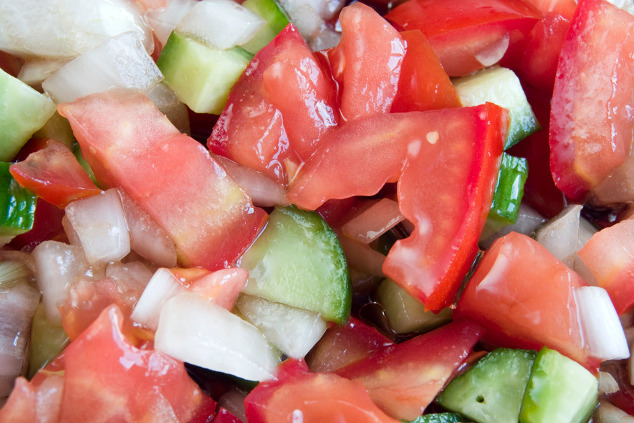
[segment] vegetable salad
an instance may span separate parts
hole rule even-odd
[[[0,285],[2,422],[370,422],[612,422],[634,420],[634,280],[632,145],[634,130],[634,5],[631,1],[583,0],[403,0],[399,1],[283,0],[26,0],[0,3]]]

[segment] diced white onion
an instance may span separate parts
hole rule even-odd
[[[81,248],[54,241],[43,241],[32,252],[36,266],[36,280],[38,287],[42,293],[42,301],[45,307],[47,318],[54,323],[61,323],[61,316],[57,307],[66,301],[68,286],[78,278],[87,274],[89,268]]]
[[[169,300],[163,308],[155,338],[155,348],[179,360],[212,370],[233,375],[246,380],[260,381],[273,378],[280,358],[257,328],[227,310],[196,294],[190,293],[183,293]]]
[[[319,340],[327,329],[327,324],[318,313],[300,309],[283,304],[272,302],[260,297],[247,295],[241,295],[235,305],[242,315],[262,332],[268,341],[290,357],[302,359]]]
[[[190,126],[188,110],[186,105],[180,101],[172,89],[164,83],[159,83],[149,89],[146,93],[148,97],[162,113],[166,115],[173,125],[177,127],[180,132],[190,134]]]
[[[597,423],[634,423],[634,417],[617,407],[612,404],[607,400],[602,400],[599,406],[593,416],[592,422]]]
[[[31,275],[31,273],[27,266],[23,262],[15,260],[5,260],[0,262],[0,290],[8,289],[13,287],[22,282],[27,282]]]
[[[359,214],[347,221],[342,227],[342,232],[351,238],[363,243],[368,244],[404,220],[404,218],[399,209],[398,202],[388,198],[383,198]]]
[[[340,31],[333,30],[326,22],[334,18],[344,5],[345,3],[339,0],[329,0],[325,1],[317,0],[281,0],[280,3],[302,35],[306,39],[313,50],[322,50],[336,46],[339,42],[341,35]]]
[[[53,73],[68,63],[69,59],[52,59],[50,60],[32,60],[26,61],[19,71],[18,78],[32,87],[40,87],[42,82]]]
[[[90,50],[113,36],[130,31],[134,32],[144,41],[147,51],[152,51],[153,47],[152,37],[138,12],[130,2],[125,0],[99,0],[98,8],[93,0],[21,0],[19,1],[0,1],[0,50],[23,57],[60,58],[71,58]]]
[[[598,376],[599,386],[599,395],[610,394],[619,391],[620,388],[617,381],[615,379],[609,372],[600,371]]]
[[[623,359],[630,357],[630,350],[621,323],[611,300],[606,290],[600,287],[592,286],[583,286],[575,289],[575,296],[577,301],[580,319],[584,334],[584,338],[587,350],[590,356],[604,360]]]
[[[36,309],[39,303],[40,293],[28,284],[23,282],[8,289],[0,290],[0,398],[7,397],[12,390],[15,378],[21,374],[27,357],[31,322]]]
[[[171,298],[187,290],[179,281],[173,273],[164,268],[160,268],[154,274],[145,288],[131,315],[132,320],[150,329],[156,330],[158,326],[161,311],[166,302]]]
[[[477,53],[476,53],[475,57],[484,67],[488,67],[493,65],[499,62],[504,56],[510,44],[510,38],[509,34],[505,34],[501,39],[495,40],[490,44],[485,46]]]
[[[286,197],[285,190],[276,182],[262,173],[248,167],[239,164],[222,156],[214,155],[214,159],[224,168],[227,173],[241,188],[245,190],[251,199],[254,205],[264,207],[270,207],[278,205],[283,206],[288,205],[288,201]]]
[[[340,236],[339,239],[349,265],[353,268],[366,274],[384,277],[382,267],[386,257],[366,244],[363,244],[351,239],[346,236]]]
[[[171,33],[177,25],[182,19],[198,2],[197,0],[170,0],[165,8],[160,10],[148,10],[146,13],[146,18],[155,35],[162,45],[165,45]]]
[[[565,208],[562,212],[539,229],[536,235],[536,240],[552,253],[558,259],[570,267],[574,267],[575,257],[576,253],[581,247],[579,246],[580,234],[580,214],[582,207],[581,205],[572,205]]]
[[[52,74],[42,82],[42,87],[56,103],[70,102],[80,97],[109,90],[115,88],[131,88],[146,91],[161,81],[163,77],[158,67],[144,48],[138,34],[131,32],[126,32],[108,40],[104,43],[93,49],[82,54]]]
[[[118,191],[130,236],[130,248],[142,257],[159,266],[168,268],[175,267],[177,262],[177,254],[175,244],[166,231],[161,227],[139,206],[123,191]]]
[[[150,281],[153,275],[152,271],[143,263],[139,261],[126,262],[128,263],[115,262],[108,265],[105,270],[105,276],[112,279],[120,284],[123,284],[132,288],[137,291],[142,292]]]
[[[66,216],[77,236],[80,242],[87,260],[91,264],[103,264],[113,261],[120,260],[130,252],[130,238],[119,195],[114,188],[101,194],[72,202],[65,209]]]
[[[238,418],[243,422],[247,422],[244,401],[246,393],[242,391],[237,388],[233,387],[221,396],[218,401],[218,407],[222,407],[231,412],[234,416]]]
[[[204,0],[197,3],[183,18],[176,26],[175,31],[180,34],[194,39],[211,48],[222,50],[229,49],[247,43],[265,23],[263,18],[232,0]]]
[[[518,218],[515,224],[509,225],[504,225],[500,228],[497,222],[488,219],[482,232],[479,242],[479,246],[485,250],[489,248],[495,240],[504,236],[512,232],[516,232],[524,234],[528,236],[532,236],[539,226],[543,224],[546,220],[544,217],[528,205],[521,203],[518,214]]]

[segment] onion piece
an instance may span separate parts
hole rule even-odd
[[[162,82],[149,89],[146,93],[148,97],[162,113],[166,115],[173,125],[177,127],[180,132],[190,134],[191,134],[189,116],[187,106],[182,102],[178,98],[172,89]]]
[[[229,374],[246,380],[261,381],[273,378],[280,358],[257,328],[227,310],[196,294],[184,292],[169,300],[162,309],[158,328],[155,337],[155,348],[179,360],[212,370]]]
[[[171,298],[185,291],[186,289],[169,269],[163,268],[159,268],[154,274],[145,288],[131,315],[132,320],[152,330],[156,330],[158,326],[161,311],[166,302]]]
[[[20,283],[10,288],[0,291],[0,398],[7,397],[12,390],[15,378],[20,375],[25,368],[30,332],[30,326],[41,296],[37,290],[26,283]]]
[[[494,220],[487,220],[484,228],[480,236],[479,245],[484,250],[488,249],[496,239],[500,238],[512,232],[517,232],[531,237],[534,233],[546,220],[540,213],[524,203],[521,203],[516,223],[511,225],[505,225],[501,227]]]
[[[384,277],[382,267],[386,257],[366,244],[363,244],[351,239],[346,236],[340,236],[339,239],[349,265],[353,268],[369,275]]]
[[[242,422],[247,422],[245,408],[244,404],[244,400],[247,394],[236,387],[232,387],[218,399],[218,409],[224,408],[230,412]]]
[[[170,0],[164,9],[156,10],[148,10],[145,15],[146,18],[155,35],[162,45],[165,45],[171,33],[177,25],[183,18],[198,2],[197,0]]]
[[[37,88],[41,87],[42,82],[53,73],[65,65],[70,60],[66,59],[51,59],[49,60],[30,60],[25,62],[23,66],[22,66],[18,75],[18,79],[37,89]]]
[[[611,300],[606,290],[600,287],[593,286],[575,287],[575,295],[578,306],[579,315],[587,351],[590,356],[604,360],[624,359],[630,357],[630,350],[621,323]]]
[[[327,322],[321,318],[319,313],[304,310],[283,304],[272,302],[260,297],[248,295],[241,295],[236,303],[237,308],[243,316],[260,330],[264,335],[266,339],[288,356],[294,358],[303,358],[321,338],[327,329]]]
[[[67,218],[78,238],[87,260],[91,265],[107,263],[120,260],[130,252],[130,237],[120,200],[116,189],[111,189],[102,194],[75,201],[66,206],[65,211]]]
[[[38,287],[42,293],[42,301],[45,307],[48,319],[55,324],[61,324],[61,316],[58,309],[66,300],[68,287],[78,278],[89,274],[89,268],[81,248],[54,241],[44,241],[33,250],[32,255],[35,261],[36,271],[36,280]]]
[[[213,49],[224,50],[247,43],[266,23],[262,17],[232,0],[204,0],[197,3],[180,21],[173,30],[179,34],[193,39]]]
[[[70,102],[80,97],[117,88],[134,88],[142,91],[146,91],[161,81],[163,76],[158,67],[144,48],[138,34],[127,32],[110,39],[97,47],[82,54],[52,74],[42,82],[42,87],[56,103]]]
[[[606,400],[602,400],[594,414],[592,421],[595,423],[634,423],[634,417],[617,407],[612,404]]]
[[[506,53],[510,44],[510,34],[505,34],[502,38],[494,40],[489,44],[482,46],[481,50],[475,54],[475,58],[485,67],[491,66],[499,62],[503,58]]]
[[[383,198],[375,203],[371,206],[349,220],[343,225],[341,229],[344,235],[363,243],[368,244],[376,239],[405,219],[399,209],[398,202],[388,198]]]
[[[115,281],[119,285],[129,286],[133,289],[142,292],[150,281],[153,275],[152,271],[143,263],[139,261],[133,261],[125,263],[117,262],[107,265],[105,272],[105,276]]]
[[[5,260],[0,262],[0,290],[4,290],[12,288],[20,283],[27,282],[31,275],[31,273],[26,264],[20,261]]]

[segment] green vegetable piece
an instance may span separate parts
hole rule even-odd
[[[520,423],[582,423],[587,421],[598,404],[598,379],[578,363],[564,356],[558,352],[544,347],[537,355],[527,387],[522,406],[520,417]]]
[[[61,325],[51,322],[47,317],[44,305],[40,303],[37,308],[33,319],[30,337],[29,378],[32,378],[39,370],[43,368],[59,355],[70,341],[68,336]]]
[[[225,106],[230,90],[246,68],[252,57],[247,51],[238,47],[227,50],[219,50],[211,48],[190,38],[172,32],[158,60],[157,64],[164,76],[165,83],[172,88],[179,99],[195,112],[204,113],[220,114]]]
[[[324,319],[342,324],[349,319],[352,295],[350,277],[344,253],[336,235],[323,219],[317,213],[300,210],[294,206],[283,208],[277,208],[271,213],[267,227],[241,259],[240,266],[249,270],[249,278],[243,293],[262,297],[269,300],[320,313]]]
[[[243,6],[262,17],[267,22],[254,36],[250,41],[243,46],[244,49],[254,54],[267,44],[283,29],[288,25],[290,21],[288,17],[278,3],[274,0],[247,0],[242,3]]]
[[[503,153],[497,182],[490,211],[488,217],[496,220],[506,225],[516,223],[518,218],[520,205],[524,192],[524,187],[528,174],[528,168],[527,159],[513,156]]]
[[[0,238],[7,242],[15,236],[28,231],[32,228],[34,222],[36,203],[37,198],[29,191],[21,187],[9,172],[11,163],[5,162],[0,162]]]
[[[94,172],[88,163],[83,156],[79,143],[75,142],[72,146],[71,150],[79,163],[86,172],[93,183],[97,186],[99,186]]]
[[[36,131],[42,127],[55,112],[56,106],[51,99],[35,90],[23,82],[0,69],[0,161],[11,161],[18,152]]]
[[[61,142],[70,147],[76,142],[71,126],[69,121],[58,113],[56,111],[49,120],[37,131],[33,135],[34,138],[51,139]]]
[[[489,102],[494,103],[509,110],[510,122],[504,148],[507,149],[534,132],[541,128],[525,95],[519,79],[510,69],[499,67],[492,67],[480,71],[472,75],[456,79],[453,82],[461,101],[464,106],[474,106]]]
[[[477,422],[484,423],[517,423],[525,390],[530,376],[536,352],[527,350],[500,348],[488,354],[467,371],[453,379],[437,398],[438,403],[449,410],[459,413]]]
[[[408,423],[458,423],[464,421],[460,415],[455,413],[436,413],[432,414],[423,415],[414,420]]]

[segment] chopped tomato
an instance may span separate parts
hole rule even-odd
[[[339,44],[327,53],[334,77],[339,82],[341,91],[341,114],[345,119],[350,120],[378,113],[389,112],[397,91],[402,62],[405,54],[405,45],[401,36],[387,21],[368,6],[356,1],[343,9],[339,19],[342,29],[342,36]]]
[[[577,6],[577,0],[527,0],[527,2],[531,4],[536,8],[544,14],[550,13],[554,15],[558,15],[563,17],[568,20],[572,19]]]
[[[450,323],[431,332],[417,336],[400,344],[388,345],[373,352],[367,357],[341,369],[337,370],[337,374],[363,383],[373,401],[389,415],[400,420],[414,420],[423,412],[467,358],[481,335],[483,328],[468,319]]]
[[[449,2],[445,0],[409,0],[394,8],[385,17],[403,30],[420,29],[426,36],[449,76],[463,76],[498,62],[503,58],[509,62],[522,50],[522,46],[536,22],[541,18],[541,13],[523,0],[455,0]]]
[[[561,51],[553,93],[550,120],[550,166],[556,186],[573,200],[582,200],[588,191],[597,185],[626,160],[631,151],[634,120],[631,110],[634,79],[634,16],[603,0],[584,0],[579,3]]]
[[[216,304],[228,310],[232,310],[237,298],[248,279],[248,270],[240,268],[231,268],[227,269],[221,269],[213,272],[196,280],[189,286],[189,290],[211,300]]]
[[[334,85],[318,59],[314,55],[295,27],[290,24],[266,46],[258,52],[231,91],[226,105],[208,140],[208,147],[213,153],[227,157],[243,165],[260,171],[285,186],[293,176],[298,166],[314,151],[321,135],[330,127],[338,124],[338,116],[334,102]]]
[[[477,242],[488,213],[498,172],[503,143],[508,125],[508,115],[506,110],[490,103],[478,107],[449,109],[434,112],[426,122],[419,118],[417,137],[408,147],[407,163],[398,182],[398,200],[401,214],[416,226],[409,238],[395,242],[383,265],[383,272],[423,303],[428,310],[437,311],[451,304],[478,251]]]
[[[213,423],[243,423],[240,419],[224,408],[220,407],[213,421]]]
[[[197,141],[179,132],[145,95],[134,91],[114,90],[81,98],[74,102],[60,105],[60,113],[68,118],[85,155],[97,177],[105,186],[121,188],[169,234],[177,248],[180,263],[186,266],[200,266],[213,270],[228,266],[237,259],[259,233],[267,216],[263,209],[255,208],[240,187],[228,177],[224,170]]]
[[[546,248],[528,236],[513,232],[494,242],[483,258],[461,296],[455,314],[468,317],[482,324],[486,329],[484,339],[497,346],[540,350],[545,345],[583,364],[588,364],[574,292],[574,288],[588,285],[581,277],[555,258]]]
[[[60,406],[63,393],[65,376],[63,372],[54,372],[49,371],[39,373],[29,382],[23,377],[16,378],[15,386],[9,398],[0,410],[0,423],[31,423],[35,422],[46,423],[55,423],[59,421]]]
[[[628,219],[606,228],[594,234],[591,238],[577,254],[597,281],[598,285],[606,289],[611,299],[619,316],[629,310],[634,304],[634,220]]]
[[[310,373],[303,362],[289,359],[279,367],[277,380],[261,382],[245,399],[246,416],[249,423],[272,423],[300,421],[304,423],[342,422],[353,423],[398,423],[384,413],[372,402],[362,384],[331,373]]]
[[[419,30],[403,31],[401,35],[406,42],[407,48],[403,62],[397,92],[390,112],[401,112],[419,110],[427,110],[451,107],[459,107],[461,103],[456,91],[426,37]]]
[[[37,196],[62,209],[72,201],[98,194],[102,191],[94,184],[69,148],[63,143],[52,140],[47,140],[45,148],[32,153],[24,160],[11,165],[10,172],[21,186],[34,192]]]

